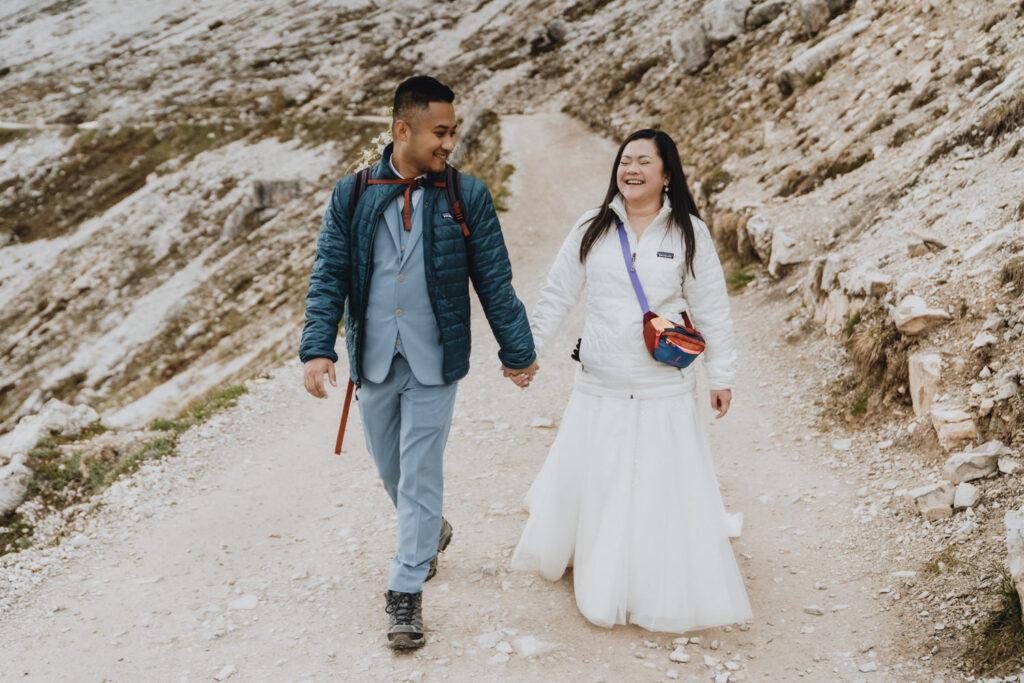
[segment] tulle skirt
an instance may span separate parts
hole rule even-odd
[[[726,514],[714,471],[708,441],[691,392],[661,398],[634,398],[585,392],[578,383],[570,399],[557,437],[525,500],[531,514],[512,559],[513,569],[539,571],[546,579],[557,581],[571,563],[577,607],[588,620],[603,627],[631,623],[652,631],[682,633],[751,619],[751,608],[728,537],[739,535],[742,517]]]

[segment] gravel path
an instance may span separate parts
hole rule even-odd
[[[853,514],[865,475],[831,449],[832,436],[813,429],[824,362],[813,348],[787,345],[779,337],[767,295],[754,291],[733,299],[740,349],[739,381],[731,414],[709,428],[727,505],[747,516],[743,536],[734,542],[756,615],[743,627],[709,630],[687,648],[689,664],[670,661],[673,637],[626,626],[605,630],[589,625],[575,609],[570,579],[556,583],[508,570],[508,558],[526,518],[521,499],[541,464],[556,430],[529,425],[559,420],[570,390],[579,310],[563,332],[560,353],[543,359],[537,381],[524,393],[500,377],[493,340],[479,311],[475,311],[473,371],[461,384],[447,459],[446,515],[455,525],[454,539],[424,597],[429,645],[412,655],[395,656],[383,645],[383,591],[397,523],[365,449],[357,418],[351,423],[345,454],[331,455],[342,390],[321,402],[304,395],[297,361],[255,381],[238,406],[183,436],[179,456],[148,466],[103,494],[97,510],[75,522],[81,531],[58,547],[27,551],[0,564],[0,677],[4,680],[161,681],[252,680],[590,681],[727,680],[930,680],[905,662],[898,648],[898,626],[879,600],[900,567],[872,552],[883,531]],[[503,218],[521,296],[531,306],[553,255],[575,217],[601,199],[615,147],[559,113],[503,118],[506,151],[515,167],[513,209]]]

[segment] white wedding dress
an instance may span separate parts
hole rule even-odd
[[[652,360],[643,342],[641,314],[614,229],[594,245],[585,264],[579,261],[579,244],[590,212],[580,219],[561,248],[531,318],[539,353],[552,342],[564,317],[587,288],[587,302],[576,381],[556,439],[526,498],[530,516],[511,562],[514,569],[539,571],[546,579],[557,581],[571,563],[577,606],[587,619],[600,626],[631,623],[653,631],[681,633],[750,619],[753,615],[728,537],[740,535],[741,516],[726,514],[715,475],[709,445],[695,402],[693,368],[682,371]],[[685,309],[708,342],[704,357],[712,390],[732,387],[735,355],[731,320],[722,269],[706,226],[693,217],[696,236],[695,275],[686,272],[681,232],[668,229],[671,216],[668,200],[638,241],[627,221],[621,195],[611,204],[626,226],[638,273],[653,311],[672,318]]]

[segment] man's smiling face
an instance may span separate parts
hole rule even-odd
[[[415,176],[427,173],[436,173],[442,171],[455,145],[457,124],[453,104],[444,102],[432,102],[425,108],[419,107],[412,109],[407,118],[396,121],[394,129],[396,166],[405,176],[411,173]]]

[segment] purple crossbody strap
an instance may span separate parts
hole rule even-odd
[[[650,310],[646,296],[636,273],[626,232],[622,220],[616,217],[617,228],[625,264],[630,276],[633,287],[643,312],[646,315]]]

